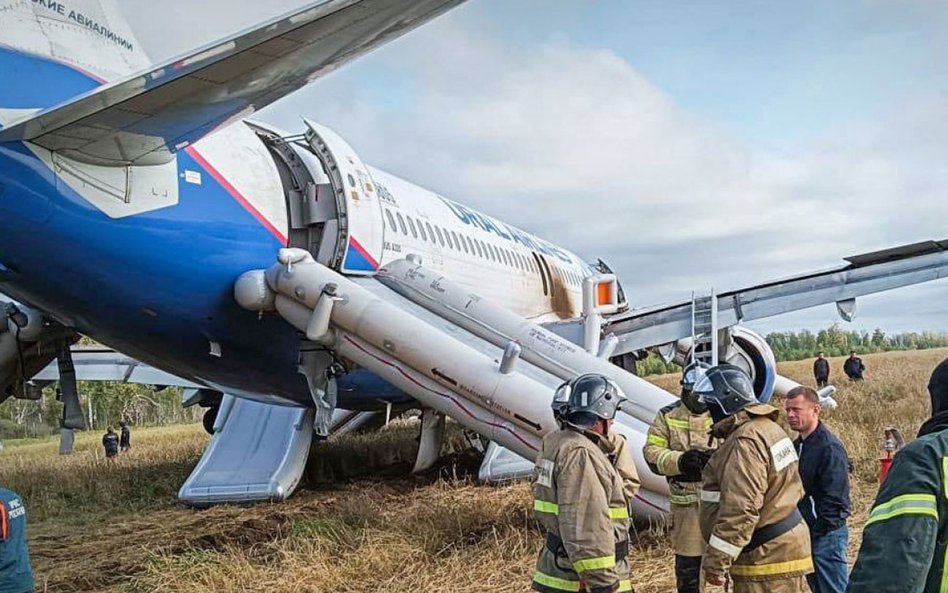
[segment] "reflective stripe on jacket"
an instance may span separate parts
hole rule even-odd
[[[628,556],[629,506],[623,479],[600,447],[584,434],[567,428],[549,433],[545,438],[536,465],[533,487],[535,515],[540,523],[559,545],[555,552],[546,544],[540,552],[532,585],[534,590],[550,593],[565,591],[587,591],[591,593],[622,591],[631,591]]]
[[[716,440],[709,442],[709,430],[712,422],[708,413],[694,414],[680,401],[663,408],[659,411],[649,429],[643,449],[644,458],[653,472],[665,476],[669,484],[672,519],[671,539],[676,554],[687,556],[701,556],[704,546],[700,530],[697,511],[700,482],[680,482],[674,478],[681,473],[677,462],[686,450],[713,450],[718,445]]]
[[[862,544],[850,577],[848,593],[877,593],[913,592],[936,593],[948,591],[948,557],[945,552],[948,541],[948,429],[917,438],[897,454],[877,496],[864,527]]]
[[[702,571],[719,574],[729,572],[735,581],[769,580],[810,573],[813,569],[808,529],[802,521],[790,530],[752,550],[744,551],[756,530],[778,522],[795,512],[804,491],[798,472],[798,460],[793,444],[787,434],[776,422],[778,410],[770,405],[755,404],[715,425],[715,430],[728,436],[705,467],[700,511],[702,533],[708,545],[702,563]]]

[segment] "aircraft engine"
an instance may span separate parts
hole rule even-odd
[[[736,326],[728,329],[729,337],[724,354],[720,357],[721,361],[736,365],[746,371],[754,381],[755,392],[760,400],[765,402],[771,399],[777,374],[775,356],[769,345],[764,338],[755,332],[745,327]]]
[[[748,328],[740,326],[734,326],[722,331],[726,334],[721,341],[722,346],[719,352],[719,361],[735,365],[746,371],[754,381],[755,392],[761,401],[769,401],[773,394],[775,381],[777,376],[775,355],[764,338]],[[693,346],[692,338],[686,338],[654,349],[667,362],[673,361],[684,367],[690,359]]]

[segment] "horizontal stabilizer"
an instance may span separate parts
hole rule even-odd
[[[252,113],[362,55],[407,32],[461,3],[464,0],[319,0],[302,9],[128,79],[96,89],[71,101],[0,130],[0,142],[26,140],[78,161],[102,165],[157,164],[169,161],[173,153],[229,122]]]
[[[77,381],[111,381],[160,386],[177,386],[189,388],[199,388],[203,386],[170,374],[110,349],[75,346],[71,350]],[[41,381],[59,381],[58,365],[54,362],[35,375],[34,379]]]

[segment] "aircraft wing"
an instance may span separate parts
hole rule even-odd
[[[77,381],[111,381],[166,386],[177,386],[189,388],[202,388],[202,386],[162,371],[125,355],[105,347],[91,347],[73,346],[72,355]],[[38,381],[59,381],[58,366],[55,360],[32,378]]]
[[[718,328],[725,328],[741,322],[768,317],[829,303],[836,302],[842,315],[850,314],[856,297],[937,279],[948,277],[948,240],[923,242],[846,258],[847,264],[836,268],[718,294]],[[692,335],[692,302],[687,302],[629,311],[609,318],[603,330],[604,334],[614,333],[619,340],[616,355],[677,341]]]
[[[464,0],[319,0],[299,10],[159,66],[150,71],[98,89],[0,130],[0,142],[26,140],[76,160],[100,165],[159,164],[170,160],[173,153],[233,120],[248,115],[352,60],[411,30],[461,3]]]

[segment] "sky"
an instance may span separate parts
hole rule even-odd
[[[843,264],[842,258],[907,243],[948,239],[948,40],[948,4],[931,0],[801,0],[795,3],[626,0],[470,0],[461,7],[263,110],[257,117],[293,132],[301,131],[303,116],[330,126],[348,141],[366,162],[542,236],[592,261],[602,257],[618,274],[633,307],[688,299],[692,291],[725,290]],[[122,0],[122,8],[151,58],[161,61],[307,3],[297,0],[205,2]],[[948,280],[859,299],[857,318],[845,329],[899,331],[948,331]],[[761,332],[822,328],[840,320],[833,304],[748,324]]]

